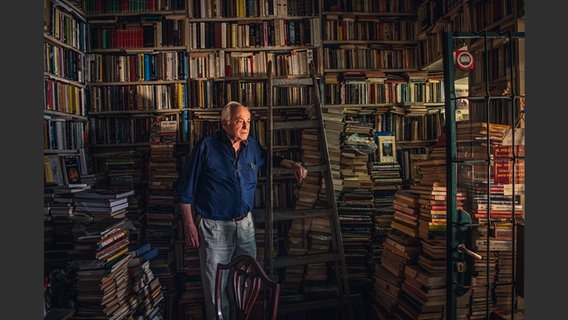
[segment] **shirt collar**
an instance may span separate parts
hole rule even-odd
[[[231,145],[231,142],[228,136],[226,131],[222,129],[219,132],[219,136],[223,141],[229,145]],[[241,145],[242,144],[245,146],[247,146],[249,142],[249,141],[248,137],[246,140],[241,141]]]

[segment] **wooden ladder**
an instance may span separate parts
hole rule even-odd
[[[308,171],[308,177],[297,187],[294,208],[275,208],[275,183],[284,175],[288,174],[288,179],[295,183],[288,170],[282,170],[267,164],[265,198],[265,249],[264,262],[267,272],[275,278],[279,278],[282,286],[279,315],[293,312],[303,315],[312,310],[331,311],[333,316],[351,320],[353,317],[340,224],[331,172],[327,142],[320,102],[320,91],[313,61],[308,54],[308,67],[309,75],[274,78],[271,63],[268,63],[268,102],[266,120],[266,137],[267,163],[271,163],[275,153],[282,150],[275,147],[275,133],[285,130],[290,130],[300,136],[301,159],[293,159],[301,162]],[[301,120],[275,119],[275,112],[292,109],[296,111],[304,109],[305,118]],[[285,93],[293,91],[303,97],[300,102],[294,101],[282,102],[273,96],[278,89]],[[306,270],[304,278],[299,284],[289,279],[298,280],[297,269]],[[321,273],[309,274],[313,270],[321,270],[323,265],[327,279],[323,281]],[[274,240],[276,227],[279,233],[277,238],[284,239],[279,242]],[[297,294],[287,288],[302,287]],[[303,232],[298,236],[298,225]],[[317,199],[312,203],[304,199]],[[329,249],[325,250],[328,240]],[[309,148],[307,142],[312,141]]]

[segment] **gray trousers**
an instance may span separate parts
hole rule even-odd
[[[233,258],[241,254],[247,254],[256,258],[257,249],[256,244],[254,220],[250,212],[245,219],[236,222],[232,221],[223,221],[207,219],[198,216],[198,227],[200,242],[199,252],[201,271],[201,275],[204,292],[204,300],[207,320],[216,320],[215,295],[215,281],[217,264],[221,263],[225,264],[230,262]],[[222,282],[223,292],[223,319],[227,320],[231,319],[227,294],[225,290],[227,282],[227,275],[225,274]]]

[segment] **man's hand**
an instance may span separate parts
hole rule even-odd
[[[191,247],[198,248],[199,246],[199,238],[198,231],[195,224],[192,213],[192,204],[185,204],[181,203],[180,206],[182,214],[183,220],[184,233],[185,243]]]
[[[295,162],[292,168],[293,173],[298,183],[301,183],[303,179],[307,177],[308,172],[306,168],[303,167],[300,163],[296,162]]]
[[[194,223],[192,221],[190,222],[185,222],[184,225],[184,230],[185,240],[186,244],[190,246],[191,247],[198,248],[199,246],[199,239],[198,232]]]

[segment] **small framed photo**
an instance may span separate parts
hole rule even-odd
[[[62,163],[64,179],[66,184],[77,184],[81,183],[81,171],[79,159],[79,155],[65,155],[62,159]]]
[[[379,159],[381,163],[397,163],[396,153],[396,149],[395,136],[389,135],[382,136],[378,136],[379,154]]]

